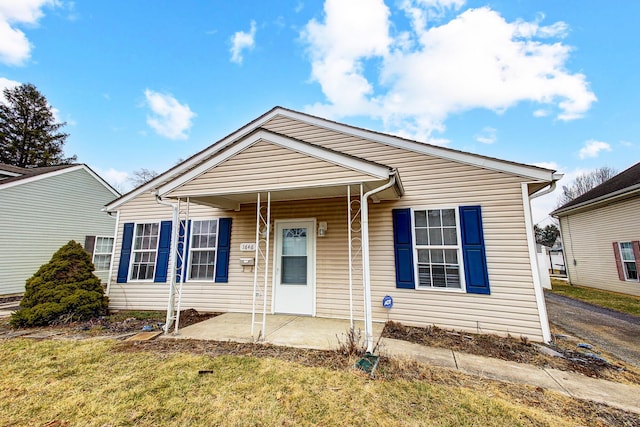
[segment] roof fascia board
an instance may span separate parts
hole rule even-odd
[[[525,165],[514,164],[496,159],[490,159],[470,153],[466,153],[401,138],[354,127],[339,123],[327,121],[321,118],[289,110],[279,109],[271,112],[270,118],[279,114],[290,117],[303,122],[328,129],[379,142],[392,146],[405,149],[419,153],[440,157],[446,159],[494,170],[524,176],[530,178],[549,181],[553,180],[553,171]]]
[[[86,166],[82,164],[79,165],[71,166],[67,168],[64,168],[49,172],[35,175],[31,177],[27,177],[19,180],[4,184],[0,180],[0,189],[4,189],[41,180],[47,178],[63,174],[81,169],[86,168]]]
[[[87,172],[117,197],[119,197],[120,193],[115,189],[99,175],[93,171],[90,167],[84,164],[82,164],[82,165]]]
[[[567,208],[556,210],[550,214],[557,217],[564,216],[577,212],[575,211],[582,211],[596,208],[609,202],[613,202],[623,198],[631,197],[636,194],[640,194],[640,184],[638,184],[625,188],[591,200],[589,200]]]
[[[367,174],[379,179],[387,179],[392,171],[388,168],[381,165],[373,164],[367,161],[361,160],[319,147],[264,130],[259,130],[209,159],[178,178],[167,183],[158,188],[158,194],[162,196],[174,189],[192,180],[259,141],[263,140],[301,153],[315,158],[333,163],[359,172]]]

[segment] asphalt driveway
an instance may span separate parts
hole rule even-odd
[[[589,343],[596,345],[622,360],[633,365],[640,367],[640,318],[584,303],[559,295],[545,292],[546,304],[550,322]]]

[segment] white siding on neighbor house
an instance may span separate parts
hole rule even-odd
[[[396,320],[407,324],[422,326],[430,325],[474,331],[528,336],[532,340],[542,340],[542,332],[535,295],[525,227],[521,187],[524,178],[429,156],[334,132],[288,119],[276,118],[264,126],[268,129],[295,138],[393,167],[398,169],[406,192],[401,199],[393,202],[370,203],[370,248],[373,316],[375,321]],[[491,295],[468,294],[454,291],[396,289],[395,272],[392,219],[392,208],[454,207],[478,204],[482,206],[483,222]],[[317,273],[316,316],[348,318],[347,200],[343,198],[273,203],[272,220],[300,218],[313,218],[329,223],[326,237],[317,239]],[[247,254],[239,252],[239,243],[255,241],[255,205],[242,205],[241,212],[221,211],[192,205],[191,216],[233,216],[229,284],[195,283],[186,285],[182,306],[211,311],[251,311],[253,273],[242,272],[238,259]],[[118,261],[116,257],[110,297],[113,308],[166,309],[168,289],[165,284],[143,283],[115,284]],[[171,219],[170,208],[158,206],[150,195],[142,195],[121,206],[120,226],[116,243],[119,253],[123,223],[134,221]],[[356,276],[355,297],[356,316],[362,319],[362,297],[361,276]],[[281,165],[286,170],[305,170],[306,162],[297,159]],[[394,297],[394,307],[389,313],[380,305],[385,294]],[[257,169],[264,158],[258,157],[243,164],[245,170]]]
[[[618,276],[612,242],[628,242],[640,239],[640,227],[637,222],[640,217],[640,197],[636,197],[591,210],[560,217],[560,222],[568,275],[571,282],[576,285],[586,286],[635,295],[640,295],[640,283],[636,281],[620,281]]]
[[[41,265],[49,261],[54,252],[72,239],[84,246],[85,235],[113,236],[116,220],[101,210],[104,205],[115,198],[114,194],[105,187],[83,168],[72,171],[11,187],[0,189],[0,196],[3,201],[3,208],[0,212],[0,295],[5,295],[24,292],[25,281],[34,274]],[[96,273],[106,284],[108,271]]]

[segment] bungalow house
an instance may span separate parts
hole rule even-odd
[[[640,286],[638,274],[640,267],[640,228],[637,223],[640,216],[640,163],[637,163],[626,170],[557,209],[550,214],[559,218],[568,278],[572,284],[586,286],[634,295],[640,295]]]
[[[115,219],[102,212],[104,204],[120,194],[84,164],[75,164],[34,168],[22,168],[0,163],[0,197],[3,201],[3,208],[0,212],[0,295],[23,294],[26,280],[33,275],[41,265],[49,261],[54,252],[70,240],[76,240],[92,253],[97,275],[106,284],[110,267],[115,225]]]
[[[426,144],[343,124],[284,108],[276,107],[151,181],[106,205],[108,211],[117,213],[116,247],[109,292],[111,309],[168,309],[168,325],[177,319],[177,306],[205,311],[254,313],[254,337],[265,327],[264,313],[285,313],[308,316],[364,320],[367,343],[372,346],[372,322],[396,321],[411,325],[434,325],[477,332],[521,335],[537,341],[549,341],[550,334],[537,264],[529,199],[547,190],[559,177],[554,171]]]

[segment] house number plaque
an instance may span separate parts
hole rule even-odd
[[[255,252],[256,248],[256,244],[252,242],[250,243],[241,243],[240,246],[240,251],[245,252]]]

